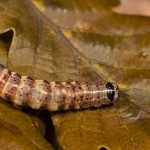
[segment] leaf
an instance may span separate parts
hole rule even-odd
[[[103,18],[110,15],[110,7],[119,4],[119,1],[117,0],[109,0],[109,2],[102,0],[101,0],[100,4],[98,0],[90,1],[86,0],[82,1],[74,0],[74,2],[71,2],[68,0],[63,1],[59,0],[58,1],[48,0],[43,1],[33,0],[33,2],[44,14],[45,15],[56,24],[61,27],[75,29],[87,30],[91,30],[103,32],[103,27],[107,25],[107,18],[106,21],[103,25],[102,23],[104,23],[100,21],[105,19]]]
[[[7,103],[4,103],[1,99],[0,104],[0,126],[1,130],[0,137],[0,145],[1,149],[26,149],[28,146],[28,149],[53,149],[47,142],[43,137],[43,128],[45,127],[43,123],[36,117],[35,116],[26,114],[21,111]]]
[[[54,1],[50,0],[40,1],[33,1],[37,8],[29,0],[25,1],[13,0],[0,1],[0,42],[1,46],[0,51],[1,63],[7,66],[10,70],[18,72],[23,75],[28,75],[37,79],[45,79],[49,81],[57,80],[62,81],[78,80],[83,81],[109,80],[118,83],[120,87],[128,89],[121,92],[119,101],[112,106],[96,109],[88,109],[79,111],[57,112],[52,113],[52,120],[55,130],[54,135],[50,121],[47,125],[46,131],[47,137],[53,134],[52,140],[48,139],[55,148],[88,150],[126,149],[130,150],[137,149],[149,149],[150,145],[149,136],[150,132],[149,107],[149,103],[147,99],[149,94],[145,94],[143,90],[148,90],[150,86],[149,81],[149,27],[150,19],[146,17],[115,14],[111,8],[120,2],[113,0],[108,2],[95,0],[91,1],[87,0],[83,1]],[[30,128],[32,117],[20,110],[18,110],[6,103],[0,107],[6,107],[0,110],[1,117],[0,124],[4,129],[10,129],[2,132],[0,137],[4,142],[0,143],[0,147],[10,149],[18,147],[23,142],[21,149],[39,149],[53,149],[50,145],[34,126]],[[27,115],[30,120],[23,124],[20,133],[18,130],[21,122],[23,122]],[[14,129],[18,134],[13,137]],[[45,116],[47,121],[50,116]],[[27,134],[28,133],[28,141],[26,141]],[[140,99],[143,99],[143,103],[141,103]],[[9,112],[7,115],[5,109]],[[37,123],[39,127],[41,123]]]
[[[134,32],[128,35],[124,34],[125,35],[111,34],[104,34],[92,32],[85,32],[68,30],[64,29],[63,32],[70,41],[81,54],[89,60],[94,62],[95,61],[105,64],[108,64],[119,67],[124,67],[136,68],[149,69],[149,66],[147,66],[147,62],[148,64],[150,59],[149,56],[149,42],[150,44],[149,36],[149,32],[144,33],[146,34],[142,34],[134,33]],[[137,19],[133,17],[135,20]],[[126,18],[129,19],[131,18]],[[138,29],[141,30],[143,29]]]

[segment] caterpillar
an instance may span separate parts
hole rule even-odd
[[[45,80],[33,80],[31,77],[27,76],[22,76],[18,73],[14,72],[12,72],[6,68],[2,65],[0,65],[0,97],[13,103],[17,105],[25,105],[29,106],[34,109],[46,109],[51,111],[74,109],[79,109],[93,107],[99,107],[99,106],[112,104],[115,100],[118,100],[119,96],[119,89],[117,85],[118,84],[107,82],[80,82],[76,81],[70,82],[59,82],[57,81],[49,82]]]

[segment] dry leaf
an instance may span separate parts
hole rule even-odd
[[[90,109],[78,111],[52,112],[52,122],[55,129],[55,133],[50,141],[56,149],[61,149],[72,150],[76,149],[85,150],[109,150],[124,149],[133,150],[135,149],[146,150],[150,148],[150,142],[149,137],[150,133],[149,94],[150,80],[149,65],[149,30],[150,18],[141,16],[120,15],[112,11],[112,7],[120,3],[116,0],[112,0],[108,2],[104,0],[100,1],[96,0],[72,1],[49,0],[41,1],[30,1],[8,0],[0,2],[0,57],[0,63],[4,64],[10,69],[18,72],[23,75],[28,75],[37,79],[45,79],[49,81],[57,80],[62,81],[76,80],[87,81],[107,80],[115,82],[122,88],[119,101],[112,106],[96,109]],[[53,149],[50,145],[34,126],[30,129],[32,117],[21,111],[6,103],[0,106],[1,121],[2,127],[10,130],[5,130],[0,134],[1,139],[0,146],[9,149]],[[47,137],[51,134],[47,132],[52,130],[52,126],[50,122],[46,127]],[[29,121],[25,122],[20,131],[20,125],[26,117],[29,117]],[[26,138],[27,136],[26,132],[29,133],[27,142]],[[46,116],[47,120],[51,116]],[[40,122],[36,124],[40,127]],[[9,112],[6,116],[6,112]]]

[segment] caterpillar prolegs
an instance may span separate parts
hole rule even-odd
[[[119,90],[118,86],[116,84],[108,82],[76,82],[78,81],[70,82],[60,82],[52,81],[54,82],[49,82],[45,80],[34,80],[30,77],[26,76],[22,76],[16,72],[12,72],[6,68],[2,65],[0,65],[0,97],[6,100],[8,100],[17,105],[25,105],[29,106],[34,109],[41,109],[41,108],[50,110],[51,111],[56,111],[61,109],[65,110],[72,109],[78,109],[92,107],[98,107],[104,105],[108,105],[112,103],[119,98],[118,94]]]

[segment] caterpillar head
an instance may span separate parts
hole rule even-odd
[[[119,88],[117,84],[108,82],[106,85],[107,92],[107,96],[110,101],[113,102],[119,99]]]

